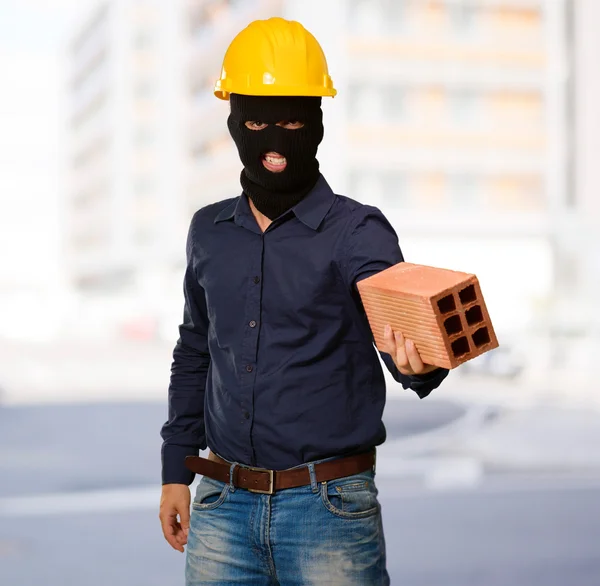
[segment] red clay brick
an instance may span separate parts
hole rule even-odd
[[[358,288],[378,349],[383,350],[383,330],[386,323],[390,324],[393,330],[402,332],[406,338],[412,339],[425,363],[451,369],[498,346],[498,342],[483,297],[477,277],[472,274],[410,263],[402,262],[357,283]]]

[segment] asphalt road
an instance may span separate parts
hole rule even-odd
[[[137,486],[160,482],[160,429],[167,417],[166,404],[152,403],[98,404],[0,407],[0,497],[53,492],[69,492]],[[388,431],[388,437],[392,439],[424,432],[454,420],[464,412],[464,408],[450,401],[391,400],[386,407],[385,418]]]
[[[528,481],[505,478],[502,488],[494,489],[494,482],[484,483],[475,490],[437,493],[423,493],[402,497],[391,481],[380,486],[392,584],[416,586],[598,586],[600,582],[600,484],[589,487],[556,488],[560,481],[550,478],[541,483],[533,479]]]
[[[157,519],[160,438],[157,433],[165,417],[165,406],[154,404],[99,405],[0,408],[0,582],[1,586],[176,586],[183,584],[183,555],[170,549],[163,539]],[[506,473],[486,477],[467,489],[428,490],[382,474],[378,481],[383,510],[392,585],[422,586],[600,586],[600,483],[594,479],[526,476]],[[462,408],[451,403],[431,399],[426,401],[390,401],[386,414],[390,438],[419,433],[452,421],[462,413]],[[43,495],[64,495],[63,512],[58,512],[55,501]],[[20,497],[20,512],[1,505]],[[122,489],[125,498],[113,507],[114,489]],[[78,505],[76,496],[92,494]],[[151,493],[142,491],[150,485]]]
[[[600,575],[600,488],[574,488],[568,489],[520,487],[495,491],[484,488],[462,492],[430,492],[407,494],[390,480],[382,480],[379,484],[383,509],[389,560],[388,565],[393,584],[414,586],[598,586]],[[183,584],[183,555],[169,548],[162,538],[154,508],[140,511],[104,514],[90,513],[0,519],[0,585],[9,586],[174,586]]]

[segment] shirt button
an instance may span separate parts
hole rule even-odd
[[[256,284],[258,284],[260,281],[260,277],[258,276],[254,276],[253,278],[253,282]]]
[[[245,411],[244,411],[243,415],[246,420],[250,418],[250,416],[249,412]]]
[[[257,325],[256,321],[253,320],[249,322],[249,326],[252,328],[253,328]]]
[[[248,372],[252,372],[253,368],[253,366],[249,364],[247,365],[246,366],[246,371]]]

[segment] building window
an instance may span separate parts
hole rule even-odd
[[[189,27],[191,37],[200,40],[204,37],[209,29],[209,26],[211,22],[211,18],[210,11],[204,2],[203,3],[195,5],[191,11],[188,21],[190,29]]]
[[[72,160],[72,168],[77,169],[99,160],[104,154],[108,146],[108,139],[103,135],[92,140],[76,153]]]
[[[348,193],[350,197],[364,204],[371,205],[379,205],[382,197],[382,185],[378,171],[360,170],[355,171],[350,171],[348,179]]]
[[[405,87],[397,86],[387,86],[381,89],[382,114],[384,119],[393,122],[403,121],[406,117],[406,97],[407,91]]]
[[[137,196],[141,196],[148,195],[154,193],[156,186],[156,181],[151,177],[140,177],[135,180],[134,187],[134,191]]]
[[[195,86],[191,89],[191,94],[192,102],[197,105],[201,105],[207,101],[207,93],[205,88],[203,84]],[[208,95],[212,98],[213,96]]]
[[[155,139],[155,133],[153,127],[145,126],[141,126],[136,129],[134,138],[137,146],[145,146],[154,143]]]
[[[409,204],[409,181],[406,173],[398,171],[383,171],[380,178],[382,189],[382,205],[391,209],[398,208],[406,208]]]
[[[349,25],[350,30],[356,34],[377,34],[381,32],[383,16],[382,11],[382,0],[351,0],[348,7]]]
[[[136,32],[133,41],[134,47],[138,50],[145,50],[150,48],[154,46],[155,40],[155,35],[153,30],[147,29],[141,29]]]
[[[503,176],[495,177],[490,184],[490,202],[492,207],[496,209],[529,211],[542,209],[543,205],[543,182],[541,176],[531,175],[518,176],[504,175]]]
[[[478,179],[474,175],[468,174],[458,174],[449,176],[447,185],[448,189],[448,204],[453,208],[460,210],[468,210],[478,208],[478,198],[479,194],[478,183]]]
[[[153,80],[145,79],[137,82],[135,86],[135,94],[137,98],[144,99],[148,99],[154,97],[156,89],[156,86]]]
[[[459,90],[450,93],[448,97],[451,114],[451,120],[458,125],[463,125],[467,123],[472,123],[476,121],[480,113],[481,95],[473,90]]]
[[[452,2],[448,3],[448,16],[454,33],[460,35],[469,34],[473,32],[476,24],[477,8],[473,0],[455,0]]]
[[[109,9],[108,3],[102,3],[97,8],[95,13],[90,21],[74,40],[72,41],[70,49],[72,55],[74,56],[81,52],[85,52],[88,45],[96,43],[97,36],[103,36],[108,21]]]
[[[393,36],[402,32],[402,30],[406,28],[406,16],[407,0],[383,0],[382,4],[383,20],[385,30]]]
[[[141,245],[145,245],[153,243],[157,238],[157,231],[151,226],[142,225],[136,228],[135,236],[136,244]]]
[[[193,104],[200,106],[206,106],[207,102],[212,104],[214,97],[213,93],[215,82],[217,77],[214,71],[201,78],[196,78],[190,87],[190,94]]]
[[[80,290],[92,293],[108,293],[122,291],[130,287],[134,284],[134,272],[132,269],[120,268],[116,268],[103,273],[98,272],[97,274],[89,275],[82,275],[76,278],[75,284]]]
[[[199,167],[203,166],[206,162],[209,155],[209,150],[208,145],[205,141],[196,146],[192,151],[191,155],[194,162]]]
[[[382,120],[381,88],[376,88],[370,85],[360,84],[354,84],[349,89],[349,99],[348,112],[352,123],[357,124],[379,122]]]
[[[85,128],[93,125],[94,122],[99,124],[99,122],[106,111],[107,96],[105,92],[99,94],[84,107],[77,111],[70,120],[71,129],[81,132]]]

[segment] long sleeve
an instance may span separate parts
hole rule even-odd
[[[353,219],[346,242],[343,264],[347,278],[352,287],[352,293],[362,312],[365,312],[356,287],[356,282],[371,276],[404,260],[398,241],[396,232],[384,215],[377,207],[365,205],[355,210]],[[392,358],[389,354],[379,351],[385,365],[395,380],[401,384],[405,389],[409,388],[416,392],[420,398],[424,398],[440,385],[449,373],[448,369],[440,368],[424,375],[408,376],[401,373],[396,367]]]
[[[195,475],[184,466],[185,456],[198,454],[199,450],[206,448],[204,417],[204,396],[210,360],[207,335],[208,331],[208,318],[204,290],[200,285],[196,273],[194,255],[194,219],[192,219],[187,239],[186,253],[187,263],[183,284],[184,299],[183,321],[179,327],[179,337],[174,348],[168,396],[168,420],[160,430],[163,443],[161,452],[163,484],[173,483],[190,484]]]

